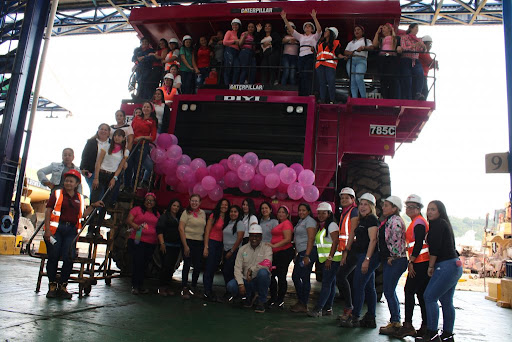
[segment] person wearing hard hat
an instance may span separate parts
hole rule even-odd
[[[255,312],[264,314],[270,282],[270,270],[272,266],[272,248],[267,244],[262,242],[262,235],[263,231],[260,225],[254,224],[249,227],[249,243],[239,248],[236,258],[234,270],[235,279],[232,279],[227,285],[227,290],[233,296],[241,295],[244,299],[244,307],[250,308],[253,307],[254,295],[258,294]]]
[[[195,91],[195,75],[200,73],[198,68],[196,64],[196,59],[192,44],[192,37],[189,35],[185,35],[182,40],[183,45],[180,49],[180,56],[181,60],[180,65],[180,72],[182,76],[182,85],[181,89],[183,94],[193,94]]]
[[[240,48],[239,44],[241,37],[241,22],[239,18],[234,18],[231,22],[232,30],[229,30],[225,33],[223,41],[224,49],[224,68],[223,72],[224,82],[225,85],[234,84],[238,83],[240,70],[239,69],[240,62],[239,61],[239,56]]]
[[[180,63],[180,59],[179,40],[176,38],[171,38],[169,41],[169,48],[170,50],[166,57],[164,61],[165,63],[165,72],[169,72],[171,65],[177,64],[179,67]]]
[[[341,326],[350,328],[355,327],[376,328],[376,320],[375,322],[377,297],[375,286],[375,271],[379,265],[379,259],[377,243],[378,228],[380,223],[376,215],[376,199],[371,193],[365,193],[359,199],[359,224],[354,231],[355,240],[350,240],[348,246],[357,255],[357,264],[354,271],[353,282],[353,305],[354,307],[350,319],[341,322]],[[362,319],[359,319],[365,299],[367,303],[368,310]]]
[[[426,313],[425,303],[423,295],[429,281],[428,273],[429,257],[428,246],[425,241],[429,228],[427,221],[422,215],[421,212],[423,205],[421,197],[414,194],[410,194],[405,201],[406,207],[406,215],[410,217],[411,221],[406,231],[407,253],[409,257],[408,270],[408,275],[405,287],[405,320],[402,326],[393,336],[400,338],[408,336],[423,336],[426,331],[427,318]],[[421,328],[417,331],[413,328],[412,320],[415,303],[415,295],[417,296],[421,310],[422,321]]]
[[[325,31],[323,37],[320,41],[317,48],[318,50],[316,58],[316,63],[315,67],[319,82],[320,103],[328,103],[333,104],[335,101],[335,88],[336,70],[338,63],[338,58],[343,58],[340,42],[337,40],[338,34],[337,28],[333,27],[328,27]],[[329,99],[327,102],[327,96]]]
[[[339,238],[339,229],[337,225],[334,221],[334,217],[331,204],[322,201],[317,208],[317,216],[319,223],[319,228],[315,238],[315,242],[317,249],[318,260],[322,269],[322,285],[320,293],[315,306],[312,310],[307,312],[307,315],[311,317],[318,317],[332,315],[333,311],[332,308],[336,292],[336,276],[340,263],[343,254],[337,250]]]
[[[296,72],[298,60],[299,48],[299,44],[298,40],[293,37],[293,31],[290,31],[285,24],[285,28],[288,34],[282,39],[283,49],[282,59],[283,69],[283,73],[281,83],[284,87],[288,84],[292,85],[296,85]],[[290,25],[294,31],[296,28],[295,24],[290,21]]]
[[[344,187],[340,192],[340,203],[342,208],[339,226],[340,231],[339,236],[338,250],[343,253],[337,276],[337,285],[341,296],[343,297],[345,305],[343,313],[337,318],[343,321],[349,319],[353,309],[352,298],[351,285],[348,280],[348,276],[352,273],[356,266],[357,262],[356,254],[348,247],[350,242],[350,247],[353,242],[355,229],[358,225],[359,221],[359,214],[357,206],[355,202],[356,195],[354,190],[349,187]]]
[[[391,317],[389,324],[380,328],[379,333],[385,335],[391,335],[397,331],[401,327],[400,308],[398,299],[396,293],[396,287],[400,278],[407,268],[407,263],[405,232],[405,224],[400,215],[402,208],[402,202],[400,198],[396,196],[390,196],[383,201],[382,208],[382,213],[385,218],[380,227],[378,236],[380,260],[383,264],[383,292],[386,298]]]
[[[346,64],[347,73],[350,77],[351,83],[350,90],[351,88],[351,97],[357,98],[359,92],[360,98],[366,98],[366,89],[364,81],[364,76],[367,69],[367,65],[368,51],[374,50],[373,43],[365,37],[365,28],[361,25],[355,25],[354,30],[354,39],[348,43],[343,54],[351,59]]]
[[[177,89],[173,87],[174,77],[175,76],[171,73],[167,73],[164,77],[164,83],[162,87],[158,88],[158,89],[163,90],[162,91],[164,95],[165,104],[169,106],[171,105],[173,101],[173,97],[174,97],[177,91]]]
[[[44,226],[44,240],[47,247],[48,260],[46,265],[49,282],[49,289],[46,296],[48,298],[54,298],[58,297],[67,299],[71,299],[72,295],[67,290],[67,285],[73,266],[73,259],[75,258],[76,248],[72,248],[72,244],[86,217],[97,207],[104,207],[102,200],[91,204],[86,210],[84,198],[77,190],[81,182],[81,175],[79,171],[71,168],[64,176],[63,188],[56,190],[51,194],[46,206]],[[58,283],[57,278],[58,263],[61,258],[63,262]],[[70,249],[73,256],[70,256]]]
[[[303,23],[303,28],[304,34],[299,34],[291,25],[287,19],[285,11],[281,11],[281,16],[284,21],[288,31],[292,32],[292,36],[299,41],[300,48],[298,61],[299,81],[299,96],[308,96],[311,94],[312,90],[313,70],[315,57],[315,51],[318,40],[321,38],[322,30],[316,16],[316,10],[312,9],[311,16],[313,18],[314,24],[310,21]]]
[[[422,93],[426,100],[429,94],[428,81],[428,75],[430,70],[433,69],[439,70],[438,61],[433,59],[429,53],[432,47],[432,39],[430,35],[426,35],[422,37],[422,41],[425,45],[426,49],[426,53],[421,53],[418,58],[421,63],[423,69],[424,79]]]

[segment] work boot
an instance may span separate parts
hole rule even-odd
[[[323,309],[322,312],[322,316],[332,316],[333,314],[333,312],[332,308],[327,308],[329,309]]]
[[[342,320],[339,325],[339,326],[347,328],[353,328],[360,327],[360,322],[359,318],[351,316],[350,318],[346,320]]]
[[[422,342],[441,342],[441,339],[437,331],[435,331],[427,330],[425,334],[421,337],[417,337],[416,336],[415,341]]]
[[[262,303],[258,303],[256,306],[254,311],[257,313],[264,313],[265,311],[265,305]]]
[[[306,313],[307,311],[307,306],[304,304],[300,302],[298,302],[290,308],[290,311],[296,313]]]
[[[375,317],[367,313],[366,313],[360,321],[360,327],[373,329],[376,328],[376,322]]]
[[[401,338],[401,339],[407,336],[415,337],[416,333],[416,331],[413,326],[412,323],[406,322],[404,322],[402,327],[398,329],[398,330],[393,336],[397,338]]]
[[[57,296],[57,283],[55,282],[50,282],[49,285],[49,289],[46,295],[46,298],[56,298]]]
[[[190,290],[186,287],[184,287],[181,292],[182,299],[189,300],[191,296]]]
[[[67,291],[67,283],[62,283],[58,288],[58,296],[61,298],[66,299],[70,299],[72,298],[72,294]]]
[[[391,322],[386,325],[387,326],[380,327],[379,332],[379,334],[386,335],[392,335],[396,333],[400,328],[402,326],[400,322]]]
[[[426,324],[422,323],[421,327],[416,332],[416,336],[414,337],[423,337],[425,334],[427,330],[427,328]]]
[[[444,342],[454,342],[454,334],[452,333],[444,332],[444,330],[440,337],[441,341]]]
[[[307,315],[310,317],[322,317],[322,309],[314,308],[314,309],[307,312]]]
[[[341,321],[345,321],[351,318],[352,311],[353,310],[349,308],[345,308],[343,312],[343,314],[338,316],[337,319]]]

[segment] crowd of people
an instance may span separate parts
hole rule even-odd
[[[367,71],[369,51],[376,50],[380,93],[383,98],[425,100],[428,95],[427,77],[430,69],[438,68],[437,62],[432,59],[429,53],[432,43],[431,36],[417,37],[419,24],[411,24],[403,36],[396,34],[394,26],[390,22],[380,26],[372,40],[367,39],[364,26],[357,24],[348,36],[354,37],[343,47],[338,39],[342,37],[337,27],[327,27],[323,32],[314,9],[311,13],[312,20],[304,23],[302,27],[303,33],[299,33],[294,23],[287,20],[287,12],[281,11],[285,32],[284,36],[270,23],[263,24],[250,22],[245,25],[237,17],[231,21],[231,30],[218,32],[208,40],[204,35],[195,40],[189,35],[182,36],[181,45],[176,37],[167,42],[164,38],[160,40],[157,49],[152,49],[147,38],[142,38],[140,47],[136,49],[132,58],[139,88],[136,97],[149,101],[158,87],[163,90],[166,103],[170,103],[175,93],[192,94],[203,84],[238,84],[297,85],[300,95],[307,96],[317,91],[320,103],[334,103],[338,61],[344,61],[350,84],[350,97],[367,97],[364,77]]]

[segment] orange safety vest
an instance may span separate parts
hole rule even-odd
[[[428,234],[429,226],[426,220],[423,216],[420,215],[415,218],[411,222],[406,231],[406,236],[407,250],[409,257],[411,256],[415,245],[414,227],[418,224],[423,224],[426,228],[426,232]],[[422,248],[419,255],[415,260],[414,263],[424,262],[429,260],[429,254],[428,245],[424,239]]]
[[[318,45],[317,60],[315,68],[317,68],[321,65],[322,65],[336,69],[337,68],[338,60],[332,58],[336,58],[335,52],[336,50],[340,45],[339,41],[335,39],[333,43],[333,47],[332,52],[327,46],[324,51],[323,43],[322,43]],[[323,59],[327,59],[328,60],[320,61]]]
[[[165,63],[165,71],[169,71],[171,66],[174,65],[180,66],[179,57],[178,59],[173,61],[169,63]],[[169,58],[173,56],[173,51],[170,51],[167,55],[166,57],[170,57]]]
[[[50,230],[53,236],[57,230],[59,224],[61,213],[63,199],[64,197],[63,190],[59,189],[55,191],[56,201],[50,217]],[[83,214],[85,210],[85,205],[83,196],[79,193],[77,193],[80,201],[80,208],[78,218],[77,231],[81,228],[83,220]]]
[[[166,104],[170,104],[167,102],[172,102],[175,95],[176,95],[177,89],[178,88],[172,88],[170,93],[167,92],[164,85],[161,87],[157,89],[161,89],[164,94],[164,102],[165,100]]]
[[[351,220],[350,215],[351,217],[351,211],[357,207],[352,207],[340,221],[339,226],[339,236],[338,251],[344,251],[348,242],[349,236],[351,229]]]

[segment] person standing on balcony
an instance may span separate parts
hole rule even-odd
[[[126,113],[122,110],[117,110],[115,113],[116,124],[112,125],[110,125],[111,129],[111,134],[110,138],[112,139],[114,133],[117,129],[121,129],[125,132],[125,136],[126,148],[129,152],[131,150],[133,142],[134,137],[134,133],[132,128],[131,125],[126,122]]]
[[[197,89],[204,84],[205,80],[208,76],[210,69],[210,61],[213,56],[213,52],[208,45],[208,41],[207,41],[206,37],[202,36],[199,40],[199,46],[196,52],[196,61],[197,67],[199,71],[198,78],[196,84]]]
[[[343,58],[343,54],[341,52],[341,46],[338,40],[336,40],[338,36],[338,30],[334,27],[328,27],[325,31],[324,35],[317,47],[316,72],[319,81],[320,103],[327,103],[334,104],[335,100],[336,86],[335,82],[336,80],[336,69],[339,61],[335,58]],[[329,99],[327,102],[327,96]]]
[[[313,9],[311,13],[314,23],[310,22],[309,21],[303,24],[304,34],[300,34],[293,28],[287,19],[285,10],[281,12],[281,16],[284,21],[288,31],[292,32],[292,36],[299,42],[300,48],[298,63],[299,79],[300,82],[299,87],[299,95],[304,96],[309,96],[312,92],[312,85],[314,68],[315,54],[315,50],[318,41],[321,37],[322,33],[322,29],[316,17],[316,10]]]
[[[160,83],[164,74],[164,65],[166,57],[170,50],[168,43],[166,39],[160,39],[157,51],[149,54],[149,55],[154,57],[154,61],[152,65],[151,76],[151,89],[154,89],[160,86]]]
[[[432,39],[430,35],[426,35],[421,39],[425,45],[426,49],[426,53],[419,54],[419,59],[422,65],[423,70],[424,78],[422,93],[426,101],[429,93],[428,78],[429,71],[432,69],[439,70],[438,61],[433,59],[429,53],[432,47]]]
[[[222,66],[223,62],[224,48],[223,41],[224,35],[223,31],[219,30],[216,35],[211,37],[209,41],[209,46],[214,52],[214,56],[211,62],[211,67],[217,69],[218,72],[220,71],[218,68]]]
[[[239,67],[240,63],[239,58],[240,47],[239,44],[241,37],[241,22],[237,17],[231,21],[232,30],[228,30],[225,35],[223,40],[224,50],[224,68],[223,72],[224,84],[228,85],[231,83],[237,83],[239,80]]]
[[[73,164],[74,157],[74,153],[73,149],[69,148],[65,148],[62,152],[62,162],[55,162],[45,167],[38,170],[37,175],[40,182],[44,185],[50,188],[52,193],[56,190],[63,187],[65,177],[64,176],[68,171],[73,169],[80,172],[79,168]],[[77,192],[82,193],[82,189],[81,184],[79,184]],[[51,177],[48,181],[47,175],[51,173]]]
[[[347,63],[347,72],[351,81],[351,95],[353,98],[357,98],[359,93],[361,98],[366,98],[366,89],[364,81],[364,77],[367,69],[367,64],[368,52],[374,49],[372,42],[364,36],[365,30],[362,25],[356,25],[354,28],[354,39],[348,43],[346,49],[345,47],[344,55],[350,58]]]
[[[292,85],[296,85],[296,76],[298,59],[299,49],[299,44],[298,40],[293,37],[293,32],[289,30],[287,26],[285,26],[286,32],[287,30],[287,35],[282,39],[283,49],[282,61],[283,71],[281,83],[284,87],[288,84]],[[297,28],[293,22],[289,22],[294,31]]]
[[[398,52],[403,54],[400,59],[401,87],[401,93],[402,99],[415,100],[423,100],[425,99],[422,92],[424,81],[424,76],[422,66],[419,60],[419,52],[423,52],[426,51],[426,47],[420,38],[417,37],[419,25],[415,23],[409,25],[405,35],[401,37],[400,45],[397,49]]]
[[[164,77],[164,84],[159,88],[157,89],[161,89],[164,94],[165,105],[166,104],[170,108],[172,104],[174,96],[176,95],[177,91],[177,90],[173,85],[174,81],[174,77],[173,73],[169,72]]]
[[[180,57],[179,42],[177,38],[171,38],[169,41],[169,51],[164,61],[165,65],[165,72],[169,72],[170,70],[171,65],[175,65],[180,66]]]
[[[273,31],[271,23],[265,23],[264,28],[260,23],[256,27],[257,32],[256,35],[256,41],[259,42],[262,53],[261,67],[262,67],[261,73],[262,83],[265,84],[275,85],[278,83],[278,79],[277,75],[281,50],[281,41],[282,39],[278,33]]]
[[[140,41],[140,47],[135,49],[133,55],[132,60],[135,64],[133,70],[136,71],[138,87],[137,96],[139,99],[143,99],[145,100],[150,98],[154,89],[152,86],[151,78],[152,66],[155,60],[154,56],[150,54],[155,52],[150,46],[148,38],[143,37]]]
[[[192,44],[193,44],[191,35],[185,35],[182,41],[183,45],[180,49],[180,56],[181,60],[180,65],[180,72],[182,76],[183,80],[182,88],[181,90],[183,94],[194,94],[195,90],[195,76],[199,74],[199,70],[197,67],[195,54],[193,50]]]
[[[109,138],[111,130],[110,125],[103,123],[99,125],[97,133],[91,138],[87,142],[83,150],[82,155],[80,167],[81,172],[84,176],[89,187],[90,191],[92,191],[92,185],[94,178],[94,172],[97,159],[102,148],[103,149],[108,149],[110,144],[110,140]]]
[[[239,42],[240,50],[239,56],[240,66],[240,78],[239,83],[242,84],[246,83],[254,84],[255,80],[256,72],[255,67],[256,63],[255,54],[255,27],[254,23],[249,23],[247,27],[247,31],[242,34]]]
[[[373,41],[373,47],[380,50],[378,57],[378,68],[380,76],[381,96],[386,99],[399,99],[400,97],[399,66],[399,58],[395,51],[397,47],[398,40],[395,33],[394,28],[389,22],[384,25],[381,25],[377,31]]]

